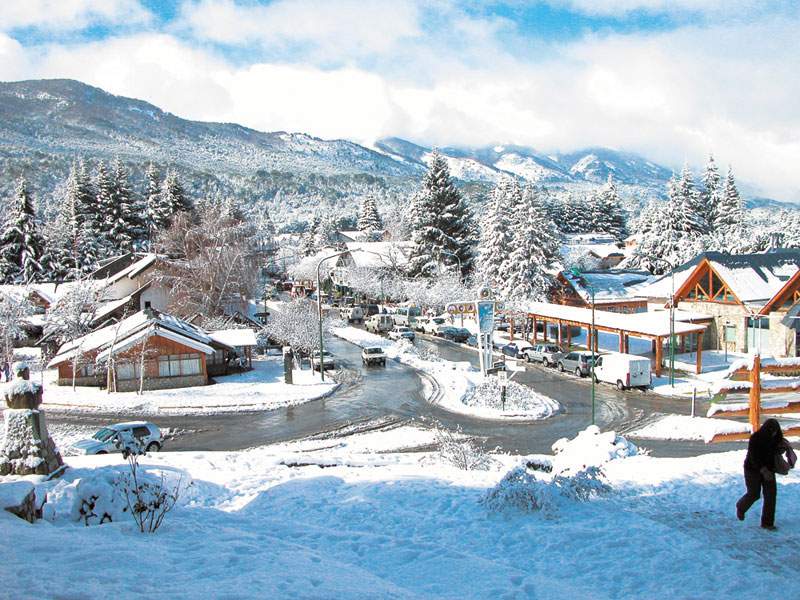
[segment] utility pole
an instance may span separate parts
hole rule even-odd
[[[595,288],[584,278],[586,287],[588,288],[591,294],[591,337],[588,341],[591,349],[591,395],[592,417],[591,424],[595,426],[596,418],[595,361],[596,360],[595,349],[596,338],[597,334],[595,324]],[[580,270],[576,268],[571,268],[572,275],[578,278],[582,277]],[[559,336],[561,335],[559,331]]]

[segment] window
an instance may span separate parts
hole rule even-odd
[[[94,377],[96,373],[95,366],[94,364],[88,364],[83,366],[79,367],[76,375],[77,377],[82,378]]]
[[[145,309],[149,309],[152,308],[152,304],[151,301],[145,301],[144,303],[144,307]]]
[[[173,377],[201,374],[201,362],[198,354],[181,354],[177,355],[160,356],[158,359],[159,377]]]
[[[129,362],[129,363],[116,364],[116,375],[118,380],[123,380],[138,379],[140,376],[140,364],[138,363]]]
[[[132,433],[135,438],[140,438],[147,437],[151,434],[147,426],[138,426],[133,428]]]
[[[767,317],[753,318],[747,317],[747,327],[751,329],[756,329],[769,330],[769,318]]]

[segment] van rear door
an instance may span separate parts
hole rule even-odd
[[[630,361],[629,370],[630,368],[630,386],[646,386],[650,384],[650,361],[645,359],[640,360],[634,360]]]

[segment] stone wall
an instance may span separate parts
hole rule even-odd
[[[174,377],[146,377],[144,383],[144,390],[171,389],[189,387],[203,386],[207,384],[207,378],[203,373],[197,375]],[[139,387],[139,379],[132,379],[130,380],[121,380],[117,381],[117,391],[122,392],[127,392],[138,391]]]

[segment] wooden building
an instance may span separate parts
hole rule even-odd
[[[551,302],[564,305],[591,308],[593,300],[596,310],[627,313],[643,312],[647,310],[647,300],[640,295],[640,290],[653,281],[654,277],[647,272],[641,271],[609,269],[610,270],[587,271],[576,275],[568,271],[561,271],[556,278],[556,283],[550,295]]]

